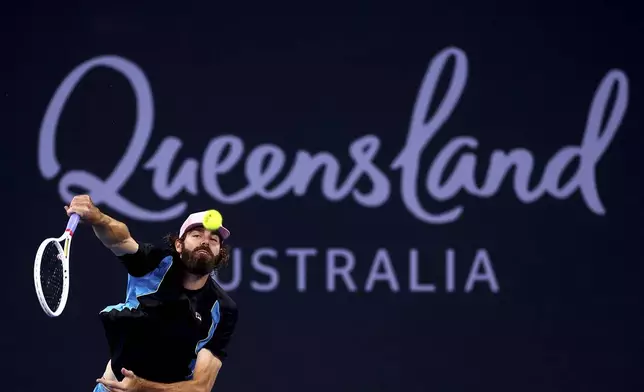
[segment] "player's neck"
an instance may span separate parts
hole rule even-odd
[[[204,286],[210,276],[208,275],[199,276],[188,273],[186,273],[183,280],[183,285],[185,289],[190,290],[196,290],[200,289]]]

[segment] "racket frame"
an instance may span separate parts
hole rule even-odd
[[[58,238],[47,238],[41,243],[36,253],[34,264],[34,282],[37,296],[40,304],[44,312],[51,317],[58,317],[63,311],[67,303],[69,288],[69,263],[72,237],[80,219],[77,214],[72,214],[68,222],[65,232]],[[41,278],[41,264],[43,255],[47,246],[53,242],[62,258],[61,261],[63,269],[63,284],[61,298],[59,306],[55,311],[50,309],[48,305],[42,289]],[[65,243],[61,247],[61,242]]]

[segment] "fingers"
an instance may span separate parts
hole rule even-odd
[[[77,206],[65,206],[65,209],[67,216],[70,216],[75,213],[82,217],[84,216],[84,211],[86,210],[81,207]]]
[[[93,203],[89,195],[80,195],[73,197],[71,201],[68,206],[65,206],[65,210],[68,216],[70,216],[75,213],[79,215],[81,218],[83,220],[90,217],[96,208]]]
[[[135,374],[131,371],[124,368],[123,369],[122,367],[121,372],[125,377],[131,377],[131,378],[135,377]]]
[[[82,206],[87,207],[93,207],[94,205],[92,200],[89,195],[80,195],[73,197],[73,198],[70,203],[70,207]]]

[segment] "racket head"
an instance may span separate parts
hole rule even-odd
[[[34,282],[37,295],[40,304],[44,312],[51,317],[56,317],[60,315],[66,306],[69,288],[69,254],[71,237],[66,232],[61,238],[50,238],[43,241],[37,251],[34,263]],[[64,241],[64,247],[60,245]]]

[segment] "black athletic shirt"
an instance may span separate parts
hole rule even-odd
[[[237,316],[237,305],[211,277],[202,289],[191,291],[183,288],[181,262],[173,257],[170,251],[147,244],[141,244],[136,253],[119,257],[129,274],[126,301],[120,304],[107,307],[100,313],[109,346],[112,370],[118,379],[122,380],[121,368],[125,367],[141,377],[150,381],[167,383],[183,381],[192,378],[197,354],[201,349],[207,349],[223,362],[227,356],[226,349],[236,326]]]

